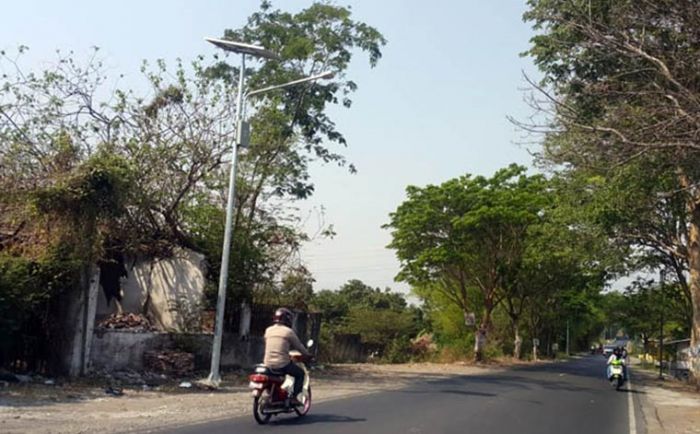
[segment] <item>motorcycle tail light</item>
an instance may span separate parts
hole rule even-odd
[[[269,380],[268,379],[267,375],[259,374],[251,374],[249,377],[250,382],[263,383],[267,382]]]

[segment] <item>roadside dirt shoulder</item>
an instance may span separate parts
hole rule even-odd
[[[700,433],[700,395],[693,386],[673,379],[659,380],[657,373],[643,370],[638,368],[633,371],[632,380],[642,387],[640,400],[647,428],[647,434],[671,433],[676,434],[695,434]]]
[[[86,433],[98,432],[111,433],[138,432],[153,432],[168,426],[178,426],[250,414],[251,401],[245,376],[231,375],[226,377],[223,387],[216,391],[174,388],[166,390],[147,391],[136,389],[124,389],[121,396],[107,395],[104,387],[85,384],[68,384],[60,386],[48,386],[36,384],[12,385],[0,391],[0,433]],[[500,366],[479,367],[455,364],[415,364],[393,365],[341,364],[311,372],[315,402],[331,400],[403,387],[418,379],[442,378],[452,375],[474,375],[496,371]]]

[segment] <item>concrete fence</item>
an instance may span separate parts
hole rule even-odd
[[[126,330],[96,330],[92,340],[92,347],[90,369],[98,371],[103,370],[110,371],[129,370],[142,371],[144,367],[144,353],[151,351],[177,350],[195,354],[195,368],[205,370],[209,368],[212,340],[212,334],[185,334],[158,332],[138,332]],[[222,347],[221,364],[222,368],[248,368],[262,361],[264,350],[264,339],[260,337],[250,337],[244,340],[235,335],[225,335]]]

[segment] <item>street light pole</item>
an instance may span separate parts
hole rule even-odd
[[[241,54],[241,64],[239,75],[236,114],[235,119],[236,137],[232,152],[226,214],[225,231],[222,252],[214,335],[211,360],[210,373],[205,383],[211,386],[218,387],[221,381],[220,372],[220,359],[222,344],[225,306],[228,277],[231,241],[233,230],[232,224],[235,201],[235,185],[237,161],[237,151],[239,146],[243,145],[242,140],[244,136],[241,130],[244,125],[245,101],[250,97],[265,92],[298,84],[325,78],[331,78],[333,74],[328,72],[257,90],[244,94],[245,70],[246,54],[269,59],[280,60],[277,55],[261,47],[243,43],[218,39],[206,38],[207,41],[225,50]]]
[[[228,194],[226,212],[225,230],[221,261],[220,274],[217,302],[215,327],[212,351],[210,373],[207,380],[210,384],[218,386],[220,382],[220,358],[223,334],[223,326],[228,276],[231,240],[232,236],[232,220],[235,197],[235,185],[237,161],[237,149],[240,144],[238,139],[241,135],[237,133],[231,156]],[[236,128],[240,128],[243,115],[243,92],[245,76],[245,53],[241,53],[241,64],[239,74],[238,90],[235,122]]]
[[[663,328],[664,324],[664,306],[665,302],[664,297],[665,271],[662,267],[660,274],[660,294],[661,298],[660,307],[660,320],[659,329],[660,333],[659,344],[659,379],[663,380],[663,364],[664,348],[663,350],[664,342],[664,332]]]

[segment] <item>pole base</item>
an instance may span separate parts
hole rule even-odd
[[[214,374],[212,373],[205,379],[199,380],[197,383],[203,386],[214,389],[218,389],[220,387],[221,383],[221,378],[218,374]]]

